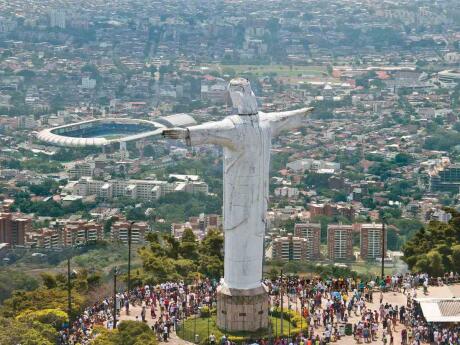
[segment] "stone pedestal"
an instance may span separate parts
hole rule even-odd
[[[230,289],[224,285],[217,287],[217,326],[222,330],[233,332],[236,331],[248,331],[252,332],[261,329],[268,328],[269,316],[269,302],[268,289],[263,285],[258,288],[246,290],[234,289]]]

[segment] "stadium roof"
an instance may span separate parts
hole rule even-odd
[[[155,120],[155,121],[165,125],[165,126],[170,127],[183,127],[192,125],[196,125],[196,121],[190,115],[181,113],[183,114],[177,114],[166,116],[156,119]]]
[[[149,137],[160,135],[164,128],[191,126],[197,123],[191,116],[184,114],[178,114],[159,118],[154,121],[126,118],[104,118],[63,125],[57,127],[45,129],[36,134],[38,139],[58,146],[73,147],[96,146],[105,146],[114,143],[133,141]],[[61,129],[69,129],[70,132],[73,128],[78,129],[79,126],[85,126],[92,123],[110,123],[129,124],[150,125],[152,130],[134,134],[130,134],[117,138],[109,139],[102,137],[79,137],[67,136],[64,132],[57,134]]]

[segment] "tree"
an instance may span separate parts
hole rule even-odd
[[[431,275],[435,277],[438,277],[443,275],[444,271],[444,266],[442,262],[442,257],[440,253],[434,250],[431,250],[427,255],[427,259],[430,264],[428,266],[426,271]]]
[[[412,155],[405,153],[399,153],[395,156],[394,161],[398,166],[404,166],[409,164],[414,161],[414,159]]]
[[[39,285],[38,281],[34,278],[28,275],[23,272],[16,270],[11,270],[7,269],[0,272],[0,305],[5,299],[9,298],[14,290],[22,290],[29,291],[37,289]]]
[[[52,274],[47,272],[43,272],[40,276],[43,281],[43,284],[49,289],[56,288],[57,284],[55,276]]]
[[[16,320],[27,323],[39,322],[45,324],[53,326],[58,331],[62,326],[68,319],[68,314],[60,309],[44,309],[36,311],[27,310],[19,314],[16,318]]]
[[[452,247],[452,252],[451,259],[452,265],[456,271],[457,272],[459,272],[460,270],[460,244],[459,244]]]
[[[99,334],[91,344],[95,345],[157,345],[157,340],[154,332],[149,327],[149,326],[143,323],[134,321],[123,321],[118,324],[118,329],[110,331],[103,328],[99,328],[95,331]]]
[[[38,344],[43,345],[54,345],[57,341],[57,333],[51,325],[47,325],[40,322],[21,322],[11,318],[6,318],[0,317],[0,344],[11,345],[19,344],[24,345],[34,345]]]
[[[418,231],[407,241],[403,247],[404,256],[403,259],[408,265],[411,270],[418,272],[427,272],[434,276],[440,275],[446,271],[458,270],[458,265],[460,238],[460,215],[456,210],[447,208],[444,211],[451,213],[453,218],[447,224],[442,222],[434,221],[430,222],[426,228],[422,228]]]
[[[198,256],[198,244],[196,240],[196,237],[192,230],[193,229],[186,228],[183,233],[179,248],[179,252],[182,257],[186,259],[195,260],[197,260]]]
[[[33,310],[54,309],[67,310],[67,293],[64,289],[56,288],[52,289],[40,288],[33,291],[27,291],[29,292],[18,290],[14,291],[11,297],[5,300],[1,309],[0,310],[1,314],[7,317],[13,317],[27,310]],[[83,297],[75,291],[72,292],[72,309],[75,313],[79,313],[83,309],[84,301]]]
[[[201,255],[205,255],[217,257],[222,260],[223,258],[223,243],[224,239],[221,231],[217,229],[212,229],[208,231],[208,232],[201,243],[200,251]]]

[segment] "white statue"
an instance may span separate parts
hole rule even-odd
[[[241,78],[230,80],[229,90],[233,105],[238,109],[238,115],[229,116],[219,122],[210,122],[184,129],[180,128],[163,130],[163,137],[175,139],[184,139],[188,145],[214,144],[223,146],[224,159],[223,198],[224,209],[223,214],[224,232],[225,236],[224,247],[225,256],[224,263],[224,283],[228,288],[241,289],[249,289],[261,287],[264,248],[264,236],[266,225],[266,216],[269,194],[269,170],[271,138],[278,135],[281,131],[293,129],[303,126],[305,115],[310,112],[313,108],[305,108],[291,111],[272,113],[263,113],[258,111],[256,97],[252,91],[248,80]]]

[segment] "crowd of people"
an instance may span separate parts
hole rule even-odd
[[[116,321],[123,314],[130,315],[134,306],[140,306],[140,313],[133,315],[136,321],[146,322],[150,320],[151,328],[156,333],[158,341],[167,341],[172,331],[176,331],[180,322],[190,316],[198,313],[200,308],[204,306],[210,308],[215,301],[215,286],[207,279],[188,286],[181,282],[177,283],[169,282],[152,287],[148,285],[135,288],[128,293],[128,291],[117,293],[115,298],[107,296],[103,301],[85,309],[81,316],[74,320],[70,326],[66,326],[60,331],[59,344],[88,344],[95,336],[94,327],[98,325],[113,329]],[[116,318],[113,317],[116,309]]]
[[[305,322],[300,333],[282,337],[273,331],[271,338],[247,341],[264,345],[268,340],[277,345],[321,345],[339,341],[343,336],[353,336],[357,344],[377,342],[390,345],[395,344],[395,334],[400,331],[401,345],[418,345],[424,342],[446,345],[460,344],[459,329],[435,327],[426,323],[418,305],[414,300],[417,296],[417,288],[422,287],[425,293],[433,282],[437,285],[451,282],[459,277],[449,275],[439,280],[432,280],[426,274],[412,275],[401,275],[387,276],[385,280],[357,281],[351,278],[341,279],[323,279],[319,278],[307,279],[283,276],[273,280],[264,280],[269,292],[272,308],[283,307],[300,313]],[[211,309],[216,302],[216,284],[207,279],[189,285],[179,282],[170,282],[154,286],[147,285],[116,294],[116,298],[106,298],[101,302],[85,309],[82,315],[73,321],[70,327],[65,327],[60,333],[60,344],[87,344],[94,336],[94,325],[100,325],[113,330],[114,324],[113,312],[115,308],[118,320],[121,314],[129,315],[137,305],[136,315],[131,315],[136,321],[149,322],[159,341],[167,342],[171,334],[179,329],[185,319],[202,311],[204,307]],[[406,297],[407,301],[405,305],[393,305],[383,301],[384,291],[402,292]],[[220,340],[211,332],[208,338],[209,344],[231,345],[231,341],[225,335]]]

